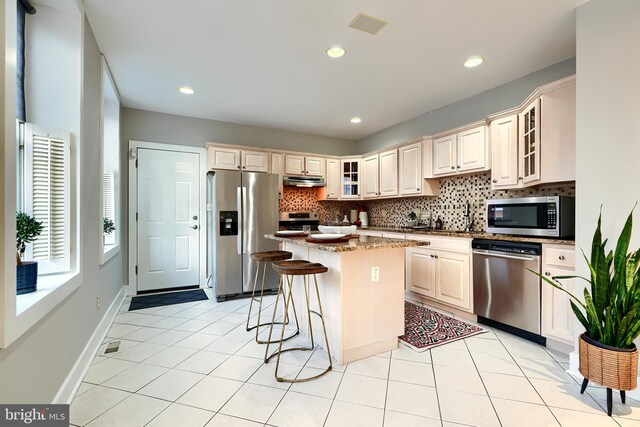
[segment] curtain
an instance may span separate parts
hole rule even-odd
[[[16,65],[17,73],[17,100],[16,111],[17,117],[21,122],[26,122],[26,108],[24,84],[25,76],[25,34],[26,14],[35,14],[36,10],[29,2],[28,0],[17,0],[17,61]]]

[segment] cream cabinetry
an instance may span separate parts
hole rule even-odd
[[[515,114],[492,121],[489,128],[490,136],[492,156],[492,168],[491,172],[492,188],[514,187],[518,185],[518,161],[518,146],[516,142],[518,137],[518,115]]]
[[[570,300],[567,294],[543,282],[542,287],[542,335],[550,339],[573,346],[574,337],[574,316],[570,304]],[[545,277],[550,279],[556,276],[574,275],[575,263],[575,247],[552,245],[543,245],[542,262],[542,272]],[[567,290],[575,294],[577,288],[576,279],[558,281]]]
[[[325,159],[320,157],[309,156],[290,154],[285,154],[285,175],[312,176],[323,177],[325,174]]]
[[[283,163],[283,153],[271,153],[271,167],[270,172],[278,175],[279,189],[279,197],[282,197],[283,193],[283,176],[284,172]]]
[[[243,150],[236,148],[225,147],[213,145],[207,145],[207,168],[210,169],[240,170],[250,172],[269,172],[270,168],[270,154],[267,152],[247,150]]]
[[[406,235],[409,240],[425,240],[431,243],[429,247],[416,247],[407,249],[406,260],[406,289],[421,295],[468,312],[472,312],[471,247],[471,240],[463,238],[451,238],[435,236]]]
[[[327,158],[326,161],[326,186],[324,190],[325,192],[325,199],[338,199],[340,196],[340,159]]]
[[[576,118],[575,77],[570,77],[542,87],[529,98],[524,106],[509,113],[490,117],[490,137],[492,153],[492,189],[520,188],[549,183],[575,181],[575,128]]]
[[[399,195],[421,195],[423,186],[422,153],[422,142],[417,142],[399,148]]]
[[[363,159],[363,178],[364,182],[363,187],[363,198],[373,198],[395,196],[398,194],[398,151],[394,149],[367,157]]]
[[[340,191],[342,199],[361,199],[362,174],[361,167],[361,160],[359,159],[341,159],[340,185],[341,189]]]
[[[445,176],[484,170],[489,169],[491,163],[489,159],[489,145],[486,138],[486,126],[482,125],[462,130],[456,133],[433,139],[433,176]]]

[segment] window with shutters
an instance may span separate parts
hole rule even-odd
[[[105,59],[103,56],[102,61],[101,121],[101,138],[102,195],[101,201],[102,205],[100,212],[101,216],[100,222],[103,226],[101,231],[103,244],[103,249],[100,263],[104,263],[119,252],[120,224],[119,188],[120,164],[119,154],[120,138],[120,105],[116,86]],[[113,224],[112,228],[105,232],[104,224]]]
[[[27,123],[24,132],[23,176],[22,178],[24,211],[42,223],[42,232],[35,242],[27,246],[26,258],[37,261],[39,274],[45,274],[67,272],[70,268],[70,135],[68,131],[48,129]]]

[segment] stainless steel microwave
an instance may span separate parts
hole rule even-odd
[[[575,198],[567,196],[553,196],[549,197],[538,197],[503,199],[486,200],[486,232],[491,233],[546,237],[567,238],[575,236]]]

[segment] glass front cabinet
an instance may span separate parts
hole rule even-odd
[[[531,182],[540,180],[540,108],[541,104],[540,97],[526,107],[519,115],[519,120],[520,162],[519,167],[520,175],[518,178],[521,184],[525,184]]]
[[[361,165],[361,160],[357,159],[343,159],[341,162],[341,168],[342,172],[341,177],[341,186],[342,190],[341,198],[346,199],[361,199],[361,182],[362,178]]]

